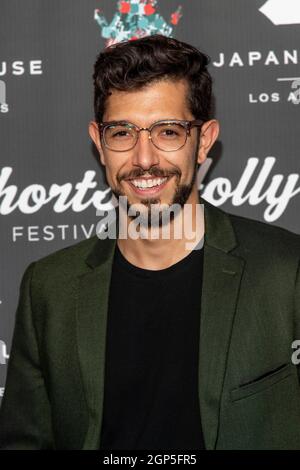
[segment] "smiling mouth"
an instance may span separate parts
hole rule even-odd
[[[127,180],[127,181],[137,194],[152,194],[160,191],[166,184],[173,175],[170,176],[164,177],[154,177],[140,178],[134,178]]]

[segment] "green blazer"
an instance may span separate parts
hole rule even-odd
[[[292,342],[300,337],[300,236],[281,228],[228,213],[212,205],[202,198],[204,205],[205,228],[203,286],[201,304],[201,315],[198,394],[206,449],[300,449],[300,400],[299,367],[292,363]],[[100,240],[95,236],[89,239],[58,251],[29,265],[22,279],[4,396],[0,412],[0,449],[99,449],[103,409],[105,352],[107,312],[110,277],[116,240]]]

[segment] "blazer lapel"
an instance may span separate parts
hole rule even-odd
[[[221,396],[232,327],[242,273],[244,268],[244,260],[228,253],[237,243],[228,215],[205,200],[200,198],[200,202],[204,204],[205,230],[204,249],[203,284],[202,293],[199,361],[199,399],[203,431],[207,450],[215,448],[217,437]],[[79,359],[89,415],[89,425],[82,449],[99,449],[103,412],[106,332],[109,289],[116,240],[108,238],[104,240],[97,240],[86,261],[92,269],[78,278],[78,293],[76,315]]]
[[[203,279],[201,309],[199,363],[199,397],[202,425],[206,447],[209,450],[214,449],[217,441],[222,389],[224,380],[231,334],[239,291],[240,284],[245,262],[243,259],[228,253],[237,245],[237,243],[229,216],[224,212],[202,199],[204,205],[205,227],[204,254]]]
[[[90,254],[87,260],[88,263],[93,270],[79,277],[77,307],[76,315],[77,321],[77,334],[79,359],[89,416],[89,424],[82,450],[89,450],[98,449],[99,447],[103,410],[104,388],[105,358],[106,327],[107,321],[108,299],[112,265],[116,240],[112,239],[107,239],[103,240],[97,240],[94,249]]]

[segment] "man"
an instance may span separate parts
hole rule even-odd
[[[174,39],[155,35],[111,46],[99,55],[95,65],[95,121],[90,123],[89,130],[104,166],[108,183],[119,200],[117,224],[126,236],[96,236],[31,263],[23,276],[8,370],[6,388],[0,414],[0,447],[6,449],[287,449],[300,449],[300,406],[299,369],[292,358],[294,341],[300,338],[300,280],[299,269],[300,237],[284,229],[224,212],[198,196],[196,173],[219,135],[219,123],[211,115],[211,79],[207,70],[208,58],[194,47]],[[189,231],[176,238],[176,230],[189,227]],[[161,236],[165,228],[170,229],[167,239]],[[154,237],[146,236],[153,227]],[[188,218],[181,217],[187,207]]]

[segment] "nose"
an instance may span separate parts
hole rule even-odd
[[[141,130],[139,133],[139,137],[137,142],[133,150],[134,150],[132,160],[132,164],[138,166],[142,167],[144,169],[148,169],[154,165],[159,164],[159,159],[156,147],[152,143],[150,138],[150,134],[148,130]]]

